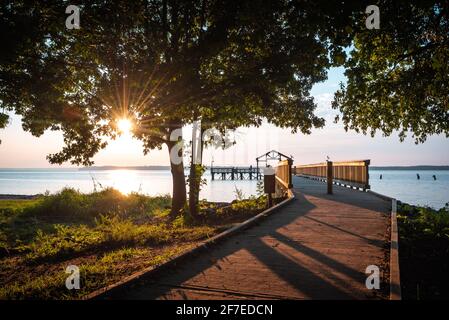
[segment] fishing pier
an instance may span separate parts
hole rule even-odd
[[[210,167],[211,177],[212,180],[257,180],[262,179],[263,175],[262,169],[258,164],[266,164],[262,167],[268,166],[269,161],[275,161],[279,162],[283,160],[288,160],[291,166],[293,162],[292,157],[289,157],[275,150],[271,150],[263,154],[256,158],[256,166],[242,167]]]
[[[250,166],[251,167],[211,167],[210,169],[211,175],[211,179],[214,180],[257,180],[261,178],[261,174],[259,168]]]

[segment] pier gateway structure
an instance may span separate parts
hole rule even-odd
[[[261,155],[256,158],[256,168],[251,165],[248,167],[233,167],[223,166],[217,167],[211,166],[210,171],[212,180],[258,180],[262,178],[262,169],[259,164],[265,163],[265,166],[269,166],[268,161],[275,161],[279,162],[283,160],[288,160],[292,165],[293,161],[293,158],[285,155],[275,150],[271,150]]]

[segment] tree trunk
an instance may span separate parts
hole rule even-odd
[[[186,203],[186,183],[184,173],[184,168],[182,160],[180,164],[177,164],[170,160],[171,169],[173,186],[172,191],[172,206],[170,216],[174,217],[178,216],[182,211]],[[176,142],[169,141],[167,144],[169,151],[176,145]],[[182,148],[179,152],[182,153]]]
[[[195,164],[193,160],[194,154],[196,151],[193,147],[194,145],[192,140],[192,155],[190,166],[189,181],[189,209],[190,213],[193,217],[197,217],[199,212],[199,195],[202,176],[200,171],[199,173],[199,169],[202,165],[202,161],[203,151],[204,142],[200,139],[198,148],[200,148],[200,155],[201,163]],[[200,134],[201,139],[203,134],[204,130],[201,128]]]
[[[197,205],[198,203],[196,198],[197,194],[196,190],[195,190],[197,186],[196,179],[197,181],[196,170],[196,166],[192,161],[190,165],[189,182],[189,211],[192,216],[195,217],[198,215],[198,207]]]
[[[190,213],[193,217],[197,217],[199,212],[199,198],[200,186],[202,177],[198,169],[202,165],[194,164],[192,163],[190,168],[189,181],[189,209]]]

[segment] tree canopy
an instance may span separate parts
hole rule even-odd
[[[6,30],[2,42],[8,44],[2,59],[1,74],[1,99],[3,107],[23,116],[24,128],[35,135],[41,135],[46,129],[63,130],[66,145],[60,153],[48,157],[51,162],[60,163],[68,160],[75,164],[91,165],[91,158],[100,149],[106,146],[103,136],[114,137],[114,120],[120,116],[131,116],[139,125],[136,134],[144,141],[146,151],[159,146],[167,140],[166,133],[168,127],[189,122],[196,116],[221,121],[235,126],[261,123],[263,117],[278,125],[306,132],[313,126],[320,126],[324,123],[312,113],[315,106],[308,92],[313,84],[326,78],[326,70],[331,64],[328,54],[329,45],[326,41],[333,28],[327,20],[326,12],[311,2],[279,1],[267,3],[262,1],[166,1],[103,2],[87,1],[81,3],[81,29],[66,30],[64,22],[66,17],[64,4],[59,2],[39,3],[31,7],[19,1],[5,3],[2,8],[2,30]],[[331,52],[338,52],[339,47],[334,45]]]
[[[47,156],[51,163],[69,162],[79,165],[91,165],[93,156],[118,135],[117,120],[128,117],[134,124],[133,135],[144,143],[144,153],[164,145],[171,149],[178,143],[170,139],[171,134],[185,125],[199,120],[206,126],[220,129],[261,124],[263,119],[280,127],[288,127],[294,132],[310,133],[311,128],[324,126],[324,120],[314,114],[316,105],[310,92],[313,85],[326,79],[330,67],[344,64],[348,81],[336,94],[332,107],[340,109],[345,128],[374,134],[377,129],[387,135],[399,129],[402,137],[411,130],[418,141],[424,141],[428,134],[449,132],[448,105],[448,4],[442,1],[426,1],[414,4],[404,0],[379,2],[381,24],[379,30],[367,29],[365,25],[367,1],[230,0],[139,0],[135,1],[79,1],[80,15],[80,29],[66,29],[66,2],[52,1],[31,4],[26,1],[3,1],[0,5],[1,50],[0,63],[0,128],[6,124],[5,109],[22,116],[23,128],[38,137],[47,129],[62,131],[65,144],[60,152]],[[172,163],[174,209],[179,210],[187,200],[183,163]],[[349,47],[353,47],[348,59],[344,50]]]
[[[0,106],[22,116],[24,129],[39,137],[46,129],[63,131],[65,146],[60,152],[48,156],[49,162],[91,165],[94,154],[107,145],[108,138],[116,138],[116,120],[121,117],[131,118],[135,124],[134,135],[144,143],[144,152],[166,145],[172,147],[174,143],[169,138],[172,131],[196,120],[213,122],[216,126],[234,128],[239,126],[260,125],[264,118],[277,125],[308,133],[313,126],[320,127],[325,122],[314,115],[315,104],[309,92],[313,84],[325,79],[327,69],[337,61],[341,61],[344,47],[349,44],[350,38],[345,28],[352,16],[346,13],[355,9],[336,3],[319,5],[314,1],[217,1],[144,0],[138,1],[79,1],[81,28],[68,30],[65,26],[65,3],[56,1],[30,5],[20,1],[3,2],[1,9],[3,37],[1,42],[8,44],[2,51],[0,74]],[[173,169],[174,184],[179,187],[176,198],[185,191],[182,164]]]
[[[353,49],[345,66],[347,81],[336,94],[333,106],[341,111],[341,118],[347,130],[352,129],[373,135],[378,131],[388,135],[397,130],[402,141],[410,132],[417,143],[425,141],[428,135],[441,134],[449,135],[449,3],[445,1],[379,1],[380,15],[380,29],[369,30],[363,27],[354,29]]]

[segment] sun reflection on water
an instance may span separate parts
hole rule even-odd
[[[136,171],[130,170],[113,170],[108,173],[108,178],[110,186],[117,190],[126,195],[130,194],[132,192],[140,192],[141,187],[139,178]]]

